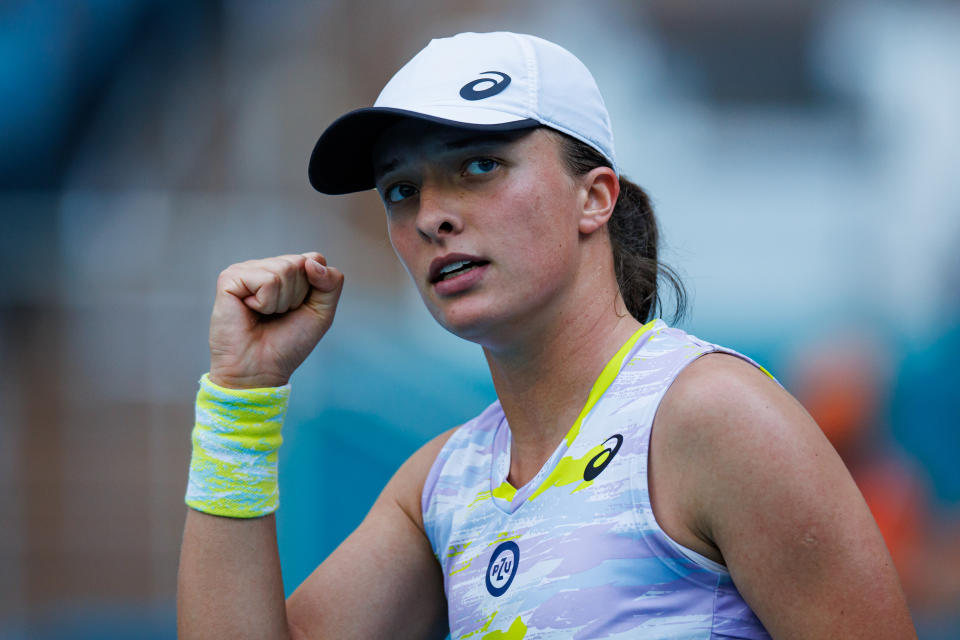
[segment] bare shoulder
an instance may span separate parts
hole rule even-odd
[[[649,483],[655,514],[663,529],[678,542],[718,562],[726,563],[725,553],[721,551],[714,521],[718,496],[744,495],[734,485],[747,477],[754,477],[771,460],[768,440],[790,440],[798,436],[793,431],[803,431],[806,438],[829,447],[816,425],[797,402],[763,371],[739,357],[721,353],[712,353],[697,358],[680,373],[665,394],[655,417],[649,460]],[[732,468],[744,472],[729,479],[724,473]]]
[[[759,368],[733,355],[715,353],[700,357],[680,373],[664,397],[657,415],[657,438],[680,454],[700,458],[712,464],[723,464],[747,457],[760,464],[775,457],[777,450],[785,447],[791,450],[801,442],[810,449],[803,451],[811,456],[825,455],[839,459],[815,422],[791,395]]]
[[[734,356],[711,353],[693,362],[680,374],[666,394],[657,415],[651,447],[652,496],[667,505],[665,521],[682,535],[689,532],[695,541],[709,545],[725,563],[741,594],[774,637],[915,638],[898,579],[883,541],[864,500],[840,458],[811,417],[790,394],[753,365]]]
[[[440,434],[429,441],[408,458],[395,474],[384,490],[380,498],[394,500],[403,511],[418,528],[423,530],[423,521],[421,509],[421,495],[428,475],[438,454],[449,439],[459,427],[455,427]]]
[[[803,410],[797,401],[769,376],[756,366],[736,356],[724,353],[712,353],[697,358],[680,373],[668,391],[661,406],[661,411],[669,411],[680,419],[699,419],[718,414],[718,410],[730,411],[745,410],[755,411],[762,408],[780,408],[786,410]]]
[[[686,480],[680,480],[684,507],[697,533],[719,547],[723,541],[720,520],[726,516],[725,507],[740,513],[750,509],[776,513],[785,510],[797,510],[797,500],[813,503],[819,500],[817,479],[830,478],[834,486],[849,487],[852,500],[859,497],[843,463],[818,426],[795,399],[761,370],[738,357],[725,354],[708,354],[691,363],[677,378],[665,396],[657,416],[655,443],[663,459],[672,463],[663,470],[682,469]],[[776,488],[791,491],[791,504],[769,502],[763,495],[774,496]]]

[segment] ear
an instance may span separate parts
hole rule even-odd
[[[608,167],[597,167],[581,177],[583,192],[579,230],[581,234],[591,234],[606,224],[613,212],[619,193],[620,187],[619,180],[614,170]]]

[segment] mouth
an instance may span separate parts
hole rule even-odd
[[[472,256],[451,254],[434,260],[431,264],[429,274],[429,282],[433,284],[458,277],[471,271],[489,264],[488,260]]]

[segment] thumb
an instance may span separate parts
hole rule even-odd
[[[324,316],[330,315],[335,309],[343,287],[344,275],[334,267],[328,267],[312,257],[305,262],[305,269],[308,281],[311,286],[311,290],[303,305],[318,314]]]

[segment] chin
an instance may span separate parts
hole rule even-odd
[[[462,339],[480,344],[484,344],[484,337],[491,332],[491,319],[475,314],[459,314],[449,315],[431,310],[435,319],[444,329]]]
[[[448,331],[458,337],[485,347],[496,347],[516,342],[517,330],[528,324],[523,319],[529,309],[517,309],[518,305],[506,305],[507,312],[503,304],[497,305],[488,300],[466,298],[459,300],[452,300],[440,306],[428,305],[429,310],[437,322]]]
[[[465,296],[458,299],[449,299],[438,304],[435,300],[426,301],[428,310],[436,321],[445,329],[451,333],[463,339],[480,344],[484,344],[484,339],[499,323],[496,314],[492,312],[492,305],[479,299],[475,296]]]

